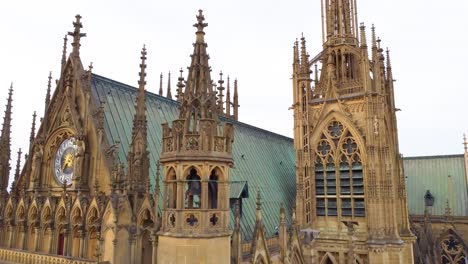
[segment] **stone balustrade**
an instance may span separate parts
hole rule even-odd
[[[163,232],[167,232],[169,231],[177,233],[204,234],[223,232],[231,232],[224,227],[227,227],[226,221],[228,221],[229,211],[216,209],[198,209],[186,210],[168,209],[163,215],[163,221],[167,221]]]
[[[78,259],[70,257],[61,256],[45,254],[41,253],[24,251],[24,250],[0,248],[0,262],[3,261],[10,263],[33,264],[96,264],[99,262],[88,260],[82,259]]]

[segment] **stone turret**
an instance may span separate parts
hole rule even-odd
[[[220,114],[211,76],[211,69],[208,62],[209,57],[206,50],[207,45],[204,40],[206,24],[201,9],[197,17],[197,23],[193,26],[197,28],[196,39],[184,91],[181,93],[183,79],[179,78],[178,93],[178,99],[180,103],[180,114],[178,119],[174,120],[171,127],[167,124],[163,124],[163,146],[160,160],[164,168],[164,177],[162,229],[159,233],[158,263],[176,263],[181,256],[191,259],[195,262],[208,263],[228,263],[230,256],[229,199],[229,170],[233,163],[232,155],[233,131],[232,124],[219,122],[218,118]],[[195,251],[190,247],[183,245],[198,245]]]

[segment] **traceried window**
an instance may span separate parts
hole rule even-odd
[[[327,127],[326,131],[322,135],[317,145],[315,152],[316,155],[315,164],[316,216],[324,216],[361,217],[365,217],[364,185],[363,170],[360,151],[356,142],[350,131],[337,121],[332,121]]]
[[[450,233],[445,237],[441,243],[442,251],[441,258],[442,256],[442,264],[465,264],[465,258],[468,257],[464,248],[462,244],[459,239],[455,236],[451,230],[450,229]]]

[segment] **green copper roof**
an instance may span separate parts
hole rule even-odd
[[[424,196],[427,190],[430,190],[435,199],[432,215],[444,215],[446,206],[447,198],[450,205],[452,215],[457,216],[468,216],[468,204],[467,185],[465,173],[465,164],[463,155],[451,155],[449,156],[409,157],[404,159],[404,167],[407,184],[409,214],[414,215],[420,215],[424,214],[425,205],[424,202]]]
[[[275,228],[279,222],[280,205],[284,204],[287,216],[290,216],[295,197],[295,160],[292,139],[236,121],[228,120],[234,125],[235,131],[233,150],[234,166],[231,170],[232,189],[241,197],[244,186],[240,182],[245,181],[251,194],[256,194],[258,189],[262,194],[262,201],[263,221],[267,232],[267,236],[271,236],[276,232]],[[111,145],[120,140],[118,159],[126,165],[126,158],[131,141],[132,125],[135,109],[134,105],[137,89],[121,83],[93,74],[92,79],[92,92],[95,103],[104,102],[105,116],[105,131],[107,139]],[[155,165],[160,156],[162,139],[161,123],[169,123],[178,117],[178,106],[177,102],[155,94],[146,92],[146,100],[148,127],[148,149],[150,153],[150,178],[156,174]],[[244,239],[251,240],[255,223],[256,195],[251,195],[247,198],[243,198],[241,223]]]

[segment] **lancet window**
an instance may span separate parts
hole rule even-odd
[[[218,206],[218,175],[216,175],[216,171],[214,170],[213,170],[210,176],[208,184],[208,193],[209,191],[208,200],[209,208],[212,209],[216,209]]]
[[[317,145],[315,152],[316,156],[315,163],[315,180],[316,202],[316,216],[323,216],[365,217],[364,187],[363,170],[360,150],[351,132],[339,122],[335,120],[328,125],[326,130],[322,135]]]

